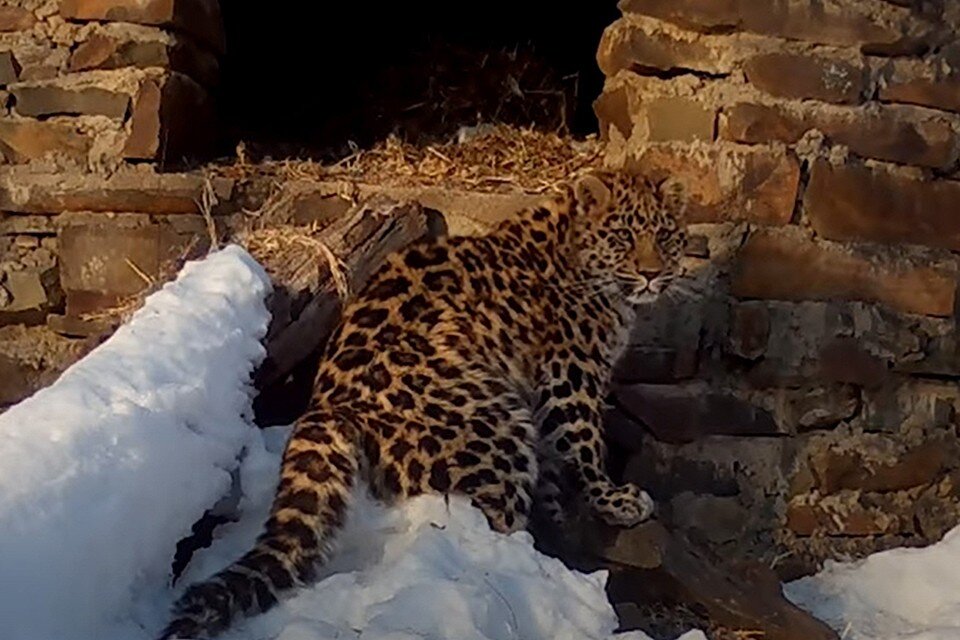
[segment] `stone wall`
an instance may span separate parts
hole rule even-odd
[[[215,140],[215,115],[211,95],[217,85],[219,62],[224,46],[218,0],[1,0],[0,5],[0,372],[0,407],[18,399],[49,379],[62,360],[48,354],[76,354],[76,346],[38,328],[47,325],[68,336],[96,333],[105,328],[83,317],[115,304],[160,276],[165,262],[200,247],[208,234],[197,204],[208,187],[201,176],[174,172],[190,157],[208,155]],[[211,190],[222,199],[229,194],[230,184],[216,183]]]
[[[955,313],[960,231],[960,76],[960,2],[864,0],[790,1],[620,0],[621,17],[605,31],[597,58],[608,79],[595,107],[607,145],[606,164],[659,177],[679,176],[693,199],[688,214],[696,236],[689,260],[692,268],[712,277],[704,291],[653,306],[636,329],[631,357],[621,366],[611,429],[630,454],[625,473],[651,488],[663,506],[663,517],[720,550],[754,554],[774,562],[787,574],[806,570],[822,558],[862,554],[879,548],[935,540],[960,519],[960,445],[957,438],[960,366]]]

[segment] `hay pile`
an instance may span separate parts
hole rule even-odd
[[[250,162],[241,145],[234,163],[215,167],[216,173],[240,181],[269,177],[279,182],[294,180],[318,180],[351,182],[390,186],[438,186],[490,192],[517,189],[533,192],[546,191],[582,169],[599,165],[603,145],[595,138],[579,140],[551,133],[502,125],[483,125],[479,127],[462,129],[456,139],[446,143],[417,146],[390,137],[368,150],[360,150],[334,164],[326,165],[308,160],[294,160]]]

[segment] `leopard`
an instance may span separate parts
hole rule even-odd
[[[617,484],[610,477],[602,422],[614,364],[624,350],[637,305],[654,301],[683,273],[681,261],[687,242],[683,214],[684,191],[676,180],[654,181],[624,172],[593,169],[574,176],[537,204],[507,219],[485,235],[443,237],[414,244],[389,256],[362,291],[344,306],[341,321],[326,343],[308,408],[294,424],[282,458],[279,483],[269,517],[252,550],[208,579],[187,587],[160,638],[215,638],[238,619],[268,610],[290,591],[311,584],[331,553],[357,486],[387,504],[427,493],[464,496],[483,513],[493,530],[507,534],[527,528],[535,513],[561,525],[571,497],[591,515],[615,527],[631,527],[651,517],[656,507],[648,494],[632,483]]]

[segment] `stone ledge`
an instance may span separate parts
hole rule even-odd
[[[752,234],[739,253],[732,273],[731,292],[736,297],[800,301],[807,300],[855,300],[885,304],[902,312],[945,317],[953,316],[956,295],[957,281],[954,275],[938,269],[891,264],[858,256],[844,247],[808,240],[800,230],[784,230],[778,233],[763,231]]]
[[[925,111],[905,106],[887,106],[871,105],[870,110],[802,106],[772,106],[759,104],[739,103],[725,109],[720,119],[720,138],[750,144],[760,144],[774,141],[795,144],[810,130],[821,131],[832,143],[846,146],[855,154],[866,158],[938,169],[948,169],[954,166],[960,156],[960,138],[954,128],[956,124],[945,114],[937,116]]]
[[[151,171],[125,170],[106,178],[94,175],[33,173],[12,168],[0,169],[0,211],[56,215],[65,211],[150,213],[161,214],[195,214],[199,212],[199,203],[206,181],[202,175],[190,173],[155,173]],[[225,203],[230,200],[234,185],[233,179],[212,178],[211,183],[219,201]]]
[[[926,180],[877,169],[851,165],[835,165],[821,159],[814,164],[804,199],[804,209],[817,233],[828,239],[842,241],[868,241],[893,244],[910,243],[960,251],[960,218],[956,215],[960,202],[960,182],[949,180]]]
[[[714,0],[620,0],[618,6],[625,14],[634,13],[663,19],[684,27],[707,33],[725,33],[743,31],[831,45],[860,47],[866,52],[888,55],[915,54],[922,48],[921,40],[936,34],[936,24],[912,17],[909,10],[874,0],[850,0],[818,6],[805,0],[779,3],[732,0],[721,2]]]
[[[60,0],[60,13],[65,19],[80,21],[123,22],[176,28],[191,34],[220,55],[225,51],[224,37],[221,13],[218,0]]]

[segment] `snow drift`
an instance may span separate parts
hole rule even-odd
[[[956,640],[960,635],[960,528],[955,528],[936,544],[925,548],[888,550],[851,563],[829,562],[819,574],[790,583],[785,588],[786,595],[794,602],[827,622],[842,634],[843,640]]]
[[[242,249],[230,246],[203,261],[187,264],[179,278],[148,298],[142,309],[111,338],[63,374],[57,382],[0,416],[0,635],[9,640],[95,637],[105,624],[129,611],[141,590],[165,586],[176,542],[189,533],[191,524],[226,492],[242,449],[256,433],[250,421],[250,373],[264,355],[260,342],[270,318],[263,299],[271,287],[264,271]]]

